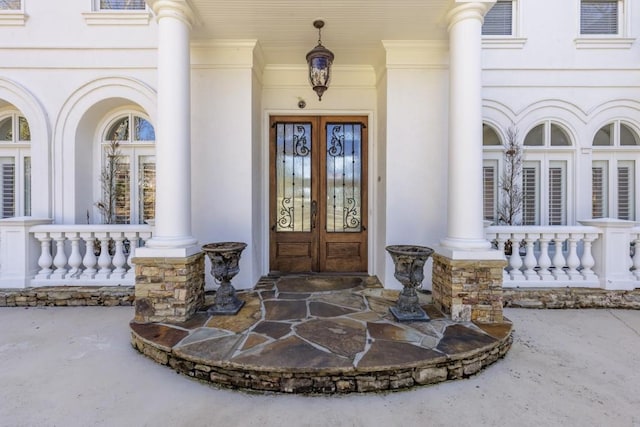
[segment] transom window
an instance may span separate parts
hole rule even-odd
[[[585,35],[615,35],[619,34],[620,16],[620,12],[622,8],[622,0],[581,0],[580,7],[580,34]]]
[[[545,146],[550,146],[554,147],[563,146],[570,146],[571,144],[568,134],[559,126],[551,122],[546,122],[536,126],[527,134],[524,140],[524,146],[528,147]]]
[[[102,198],[96,205],[100,211],[105,223],[136,224],[155,218],[155,134],[154,129],[150,122],[145,118],[135,114],[128,114],[119,117],[112,121],[107,127],[101,142],[102,148],[100,184]]]
[[[482,35],[489,36],[509,36],[513,35],[514,5],[514,0],[498,0],[487,13],[485,16],[482,28]]]
[[[144,0],[96,0],[96,10],[146,10],[146,4]]]
[[[21,0],[0,0],[0,10],[21,10],[22,6],[21,4]]]
[[[0,114],[0,217],[4,218],[18,216],[31,216],[31,158],[30,154],[31,133],[27,119],[15,111],[7,111]]]

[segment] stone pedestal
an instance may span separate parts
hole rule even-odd
[[[506,265],[506,260],[462,260],[452,259],[440,254],[433,254],[433,302],[442,312],[451,316],[453,321],[475,321],[485,323],[503,323],[502,286],[503,269]]]
[[[134,258],[136,272],[135,295],[135,321],[140,323],[161,322],[186,322],[204,303],[204,253],[198,253],[194,255],[182,258]]]

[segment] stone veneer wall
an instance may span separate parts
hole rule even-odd
[[[204,303],[204,255],[202,252],[186,258],[137,258],[133,260],[136,270],[135,301],[135,314],[134,321],[142,323],[157,322],[186,322]]]
[[[453,320],[460,321],[474,321],[488,323],[503,322],[502,282],[503,270],[507,262],[503,260],[453,260],[439,254],[433,254],[432,292],[434,304],[444,313],[450,315]]]
[[[22,289],[0,289],[0,307],[24,307],[47,306],[131,306],[134,302],[134,286],[49,286],[47,287],[33,287]]]
[[[615,290],[607,290],[596,288],[503,288],[503,305],[506,307],[552,309],[585,308],[607,308],[640,309],[640,288],[631,291]]]

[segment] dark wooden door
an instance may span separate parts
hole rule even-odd
[[[358,116],[272,116],[270,126],[270,270],[276,272],[367,272],[367,118]]]

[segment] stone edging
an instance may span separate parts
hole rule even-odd
[[[279,370],[253,366],[244,367],[233,364],[198,363],[178,356],[169,348],[155,344],[141,337],[132,330],[132,346],[141,353],[162,365],[169,366],[181,374],[227,388],[246,390],[288,393],[321,394],[393,391],[467,377],[475,374],[503,357],[512,345],[512,331],[492,344],[464,353],[411,365],[387,367],[372,369],[317,370],[311,369],[286,372]]]
[[[610,290],[595,288],[567,288],[503,288],[503,303],[505,307],[518,308],[557,309],[601,308],[640,309],[640,289],[628,291]],[[67,306],[134,306],[134,286],[51,286],[49,287],[34,287],[18,289],[10,288],[0,290],[0,307]]]
[[[503,288],[503,303],[505,307],[522,308],[557,309],[600,308],[633,309],[640,309],[640,289],[628,291],[610,290],[595,288]]]
[[[0,289],[0,307],[23,307],[46,306],[132,306],[134,303],[134,286],[55,286],[53,287],[35,287],[20,289]]]

